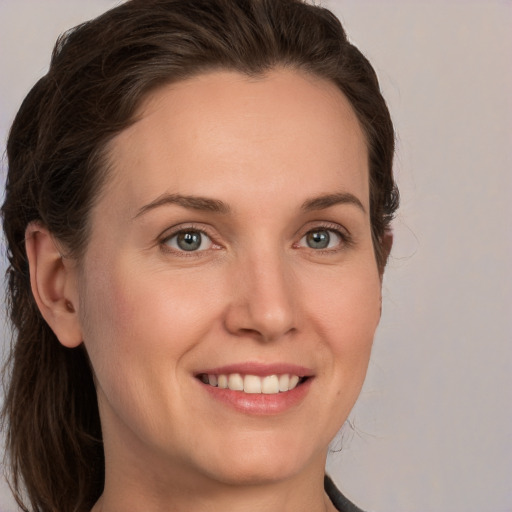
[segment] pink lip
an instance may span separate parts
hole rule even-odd
[[[311,377],[315,373],[310,369],[302,366],[285,363],[273,363],[269,364],[254,362],[245,362],[201,370],[195,375],[206,374],[218,375],[222,374],[226,375],[229,374],[238,373],[244,375],[253,375],[262,377],[270,375],[276,375],[289,374],[296,375],[300,377]]]
[[[236,391],[216,387],[205,384],[198,380],[197,381],[212,398],[242,413],[253,415],[274,415],[284,413],[298,405],[304,400],[311,386],[313,378],[309,378],[292,390],[285,392],[274,394],[248,394],[241,391]]]

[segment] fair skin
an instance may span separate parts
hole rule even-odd
[[[350,104],[333,84],[295,71],[279,69],[256,79],[232,72],[212,72],[154,91],[141,106],[139,120],[111,141],[109,157],[111,165],[109,180],[91,213],[91,237],[80,263],[62,257],[50,234],[40,224],[31,224],[26,235],[33,291],[43,315],[64,345],[74,347],[84,343],[94,369],[106,457],[105,491],[93,511],[228,511],[309,512],[335,510],[323,492],[323,476],[329,443],[344,422],[362,387],[380,314],[381,278],[375,259],[370,226],[367,151],[364,137]],[[210,385],[207,374],[220,382],[224,374],[233,386],[247,375],[258,387],[266,375],[273,384],[284,375],[301,377],[295,389],[264,395]]]

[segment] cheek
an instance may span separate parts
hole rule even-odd
[[[333,370],[343,374],[345,378],[351,375],[356,381],[364,379],[371,351],[374,335],[380,318],[381,302],[381,283],[377,270],[370,266],[359,268],[355,267],[341,271],[326,282],[324,292],[317,290],[311,298],[310,303],[314,311],[313,317],[316,318],[317,328],[321,333],[320,337],[327,347],[331,357],[331,364]]]
[[[116,364],[114,372],[129,371],[134,378],[138,372],[153,375],[156,366],[170,360],[179,360],[207,333],[215,313],[212,308],[211,291],[205,290],[203,282],[192,279],[171,277],[161,272],[148,272],[137,274],[135,264],[127,270],[126,265],[119,264],[111,266],[109,271],[100,273],[92,271],[88,273],[83,298],[82,319],[85,345],[97,374],[112,374],[112,360],[123,364]]]

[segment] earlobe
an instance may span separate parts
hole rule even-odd
[[[78,347],[82,342],[82,334],[78,316],[78,300],[76,270],[74,261],[62,256],[54,239],[48,230],[40,222],[33,222],[28,225],[25,234],[25,244],[30,270],[30,279],[32,292],[41,314],[62,344],[69,348]]]

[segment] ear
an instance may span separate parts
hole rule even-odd
[[[380,240],[380,248],[382,256],[382,264],[380,270],[381,281],[382,280],[384,271],[393,245],[393,232],[389,227],[384,233]]]
[[[39,309],[42,315],[59,340],[61,344],[69,348],[78,347],[82,342],[82,334],[78,316],[78,297],[76,268],[74,260],[62,256],[54,239],[46,227],[38,222],[31,222],[28,226],[25,233],[25,244],[30,270],[30,279],[32,292]]]

